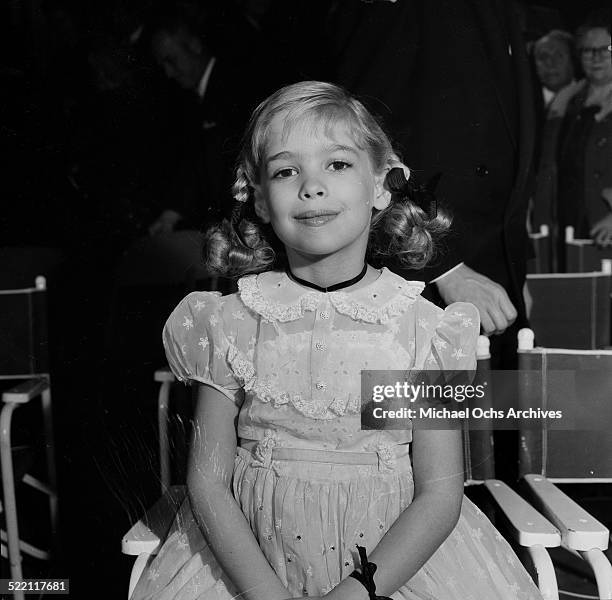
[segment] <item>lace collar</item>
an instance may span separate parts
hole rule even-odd
[[[423,290],[425,283],[418,281],[407,281],[384,267],[378,279],[368,285],[349,292],[339,291],[326,293],[331,303],[338,312],[354,319],[370,323],[384,323],[401,314],[413,303]],[[324,293],[307,289],[293,282],[284,272],[271,271],[265,273],[243,277],[238,281],[239,295],[243,303],[250,309],[269,321],[287,322],[300,319],[306,311],[315,311]]]

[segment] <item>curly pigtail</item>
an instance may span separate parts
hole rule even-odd
[[[240,276],[249,273],[255,273],[269,270],[275,263],[277,254],[269,241],[271,233],[264,230],[268,227],[262,223],[256,215],[251,197],[251,186],[243,168],[239,166],[236,171],[236,178],[232,188],[232,194],[235,202],[232,211],[231,220],[225,219],[221,222],[209,228],[205,235],[203,254],[206,267],[212,272],[231,277]]]
[[[422,268],[433,259],[438,240],[444,235],[450,226],[451,220],[449,216],[438,209],[434,192],[439,176],[434,177],[427,185],[416,188],[408,180],[404,171],[411,172],[403,166],[390,169],[385,180],[385,186],[392,195],[392,200],[388,207],[373,217],[370,250],[373,257],[382,258],[395,258],[401,267],[416,269]]]

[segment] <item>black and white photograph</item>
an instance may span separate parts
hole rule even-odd
[[[0,5],[0,200],[0,599],[23,600],[60,596],[86,600],[523,600],[612,599],[612,3],[608,0],[8,0]]]

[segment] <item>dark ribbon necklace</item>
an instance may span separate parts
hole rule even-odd
[[[346,288],[362,280],[365,276],[367,272],[367,264],[364,264],[362,271],[355,277],[351,279],[337,283],[327,287],[323,287],[298,277],[291,272],[291,271],[288,265],[286,269],[286,273],[290,279],[301,285],[314,289],[321,292],[331,292]]]

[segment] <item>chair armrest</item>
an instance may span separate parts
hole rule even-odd
[[[525,500],[504,483],[498,480],[493,479],[485,481],[485,486],[505,515],[511,525],[513,536],[521,546],[528,547],[539,545],[548,548],[561,546],[561,533],[545,518]]]
[[[20,384],[3,393],[2,398],[3,402],[8,403],[25,404],[45,391],[49,386],[49,381],[45,378],[38,378],[34,379],[31,379]]]
[[[580,551],[585,551],[593,549],[606,550],[608,546],[609,530],[547,479],[541,475],[531,474],[524,477],[537,507],[560,531],[563,545],[571,550]]]
[[[179,508],[186,495],[186,488],[182,486],[172,486],[167,491],[156,503],[124,536],[122,540],[122,552],[128,555],[155,554],[159,548],[160,544],[167,534]]]
[[[169,367],[163,367],[163,368],[156,370],[154,374],[154,381],[159,382],[172,382],[176,381],[176,379]]]

